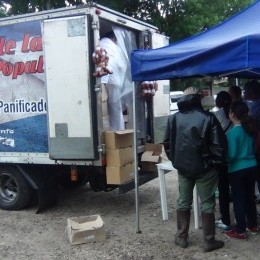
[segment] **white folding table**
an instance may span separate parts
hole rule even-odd
[[[160,190],[161,204],[162,214],[163,220],[168,220],[168,214],[167,197],[166,188],[165,177],[165,173],[176,169],[172,165],[171,161],[161,163],[157,164],[158,173]],[[193,191],[193,205],[194,217],[195,229],[199,229],[199,201],[196,184]]]

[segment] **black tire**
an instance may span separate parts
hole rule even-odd
[[[33,194],[32,189],[29,184],[19,171],[16,168],[12,167],[0,167],[0,208],[6,210],[19,210],[24,208],[29,205],[30,202]]]

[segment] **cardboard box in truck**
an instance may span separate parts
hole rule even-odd
[[[117,185],[125,183],[130,181],[134,179],[134,163],[130,163],[120,166],[110,167],[106,167],[106,172],[107,184],[117,184]]]
[[[115,149],[107,149],[106,152],[106,156],[107,166],[110,166],[115,167],[124,165],[130,163],[134,161],[134,148],[132,147],[125,147],[127,148]]]
[[[128,147],[133,146],[133,129],[129,129],[127,130],[113,131],[109,131],[105,132],[105,144],[107,149],[117,149],[124,148]]]

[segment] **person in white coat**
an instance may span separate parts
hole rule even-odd
[[[116,43],[116,38],[113,32],[110,32],[103,37],[100,41],[100,47],[106,50],[107,54],[109,58],[108,63],[109,70],[111,70],[113,74],[107,74],[101,78],[101,83],[105,83],[108,94],[108,108],[110,127],[112,131],[121,130],[125,129],[123,113],[122,105],[121,100],[121,94],[123,87],[125,77],[127,68],[127,63],[123,52],[120,47]]]

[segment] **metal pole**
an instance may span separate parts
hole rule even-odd
[[[135,202],[136,214],[135,223],[136,229],[136,233],[141,233],[140,229],[139,216],[139,183],[138,164],[138,157],[137,155],[138,151],[137,136],[137,132],[136,113],[136,85],[137,84],[133,83],[133,119],[134,137],[134,163],[135,189]]]

